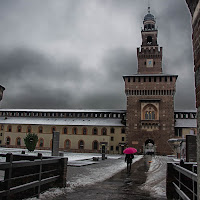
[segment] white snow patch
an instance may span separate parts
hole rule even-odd
[[[111,177],[115,174],[126,168],[126,164],[123,159],[120,159],[119,161],[104,167],[94,168],[95,169],[91,168],[87,175],[81,174],[80,175],[75,177],[75,179],[71,181],[67,181],[67,186],[69,187],[63,188],[52,188],[40,195],[40,200],[52,199],[56,196],[60,195],[67,192],[73,191],[74,188],[82,186],[90,185],[94,184],[98,182],[101,182]],[[27,149],[7,148],[0,148],[0,153],[2,153],[7,154],[5,153],[21,154],[22,150],[25,151],[25,154],[30,155],[36,155],[41,152],[43,156],[51,156],[51,151],[45,150],[35,150],[34,152],[30,152],[29,153]],[[86,160],[91,159],[94,157],[101,157],[101,154],[93,153],[74,153],[64,152],[64,157],[68,157],[68,161]],[[122,157],[123,156],[117,155],[106,155],[108,159],[118,159]],[[141,159],[144,156],[138,156],[136,155],[133,161],[133,163]],[[0,162],[5,162],[5,158],[0,157]],[[26,200],[39,200],[36,198],[30,198]]]
[[[111,177],[115,174],[126,168],[126,162],[125,164],[124,160],[119,160],[119,162],[109,165],[109,166],[92,169],[90,169],[89,173],[86,175],[80,174],[80,175],[75,177],[75,179],[71,181],[67,181],[67,183],[68,187],[64,188],[54,188],[50,189],[46,192],[40,195],[40,200],[46,200],[47,197],[49,200],[54,198],[56,196],[63,194],[67,192],[71,192],[77,187],[78,187],[95,184],[95,183],[104,181],[105,180]],[[139,155],[141,156],[135,156],[133,163],[141,159],[143,156]],[[37,198],[30,198],[26,200],[37,200]],[[116,158],[114,155],[114,159],[116,159],[117,155]]]
[[[141,189],[146,190],[150,192],[152,196],[156,197],[165,198],[166,196],[166,178],[167,162],[171,160],[172,159],[167,157],[161,156],[154,156],[156,157],[152,157],[152,161],[150,165],[149,171],[147,172],[148,176],[146,181],[141,187]]]
[[[87,176],[83,175],[80,175],[79,178],[72,182],[66,182],[71,185],[70,186],[68,189],[70,189],[70,190],[76,187],[88,185],[94,184],[94,183],[103,181],[111,177],[115,174],[126,168],[127,165],[126,164],[124,161],[125,160],[120,160],[120,162],[116,164],[116,162],[114,165],[110,165],[106,167],[98,168],[98,171],[95,167],[95,169],[91,169],[89,174]],[[141,156],[135,156],[135,158],[133,161],[133,163],[141,159],[143,157]]]

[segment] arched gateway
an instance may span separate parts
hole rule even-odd
[[[144,154],[151,155],[155,154],[156,152],[156,146],[153,140],[152,139],[148,139],[147,141],[146,139],[144,146],[144,151],[143,149],[144,153]]]
[[[170,147],[167,142],[174,134],[174,97],[176,86],[177,75],[164,74],[162,71],[162,47],[159,47],[157,40],[158,32],[156,25],[156,21],[154,17],[150,12],[150,6],[148,12],[143,21],[144,27],[141,32],[142,38],[142,43],[141,48],[137,48],[138,68],[138,73],[130,76],[123,76],[125,83],[125,91],[127,98],[127,122],[126,126],[127,140],[129,146],[133,146],[138,149],[138,152],[145,153],[150,152],[150,148],[155,150],[155,142],[157,146],[156,149],[156,153],[161,154],[168,154],[172,153]]]

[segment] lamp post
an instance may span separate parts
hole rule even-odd
[[[4,87],[0,85],[0,101],[1,101],[3,97],[3,93],[5,89]]]

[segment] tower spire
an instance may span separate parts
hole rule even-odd
[[[150,15],[150,0],[148,0],[148,12]]]

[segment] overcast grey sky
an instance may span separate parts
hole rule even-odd
[[[141,45],[141,29],[144,17],[147,12],[148,3],[147,0],[54,0],[36,0],[32,1],[22,0],[0,0],[0,84],[6,88],[3,99],[0,105],[3,108],[95,108],[126,109],[126,97],[124,93],[124,83],[122,77],[124,75],[130,75],[137,72],[137,67],[136,48]],[[163,47],[163,69],[164,73],[175,74],[179,75],[177,82],[177,90],[175,98],[175,109],[194,109],[195,107],[193,63],[190,16],[185,1],[181,0],[151,0],[151,13],[156,17],[158,29],[158,44]]]

